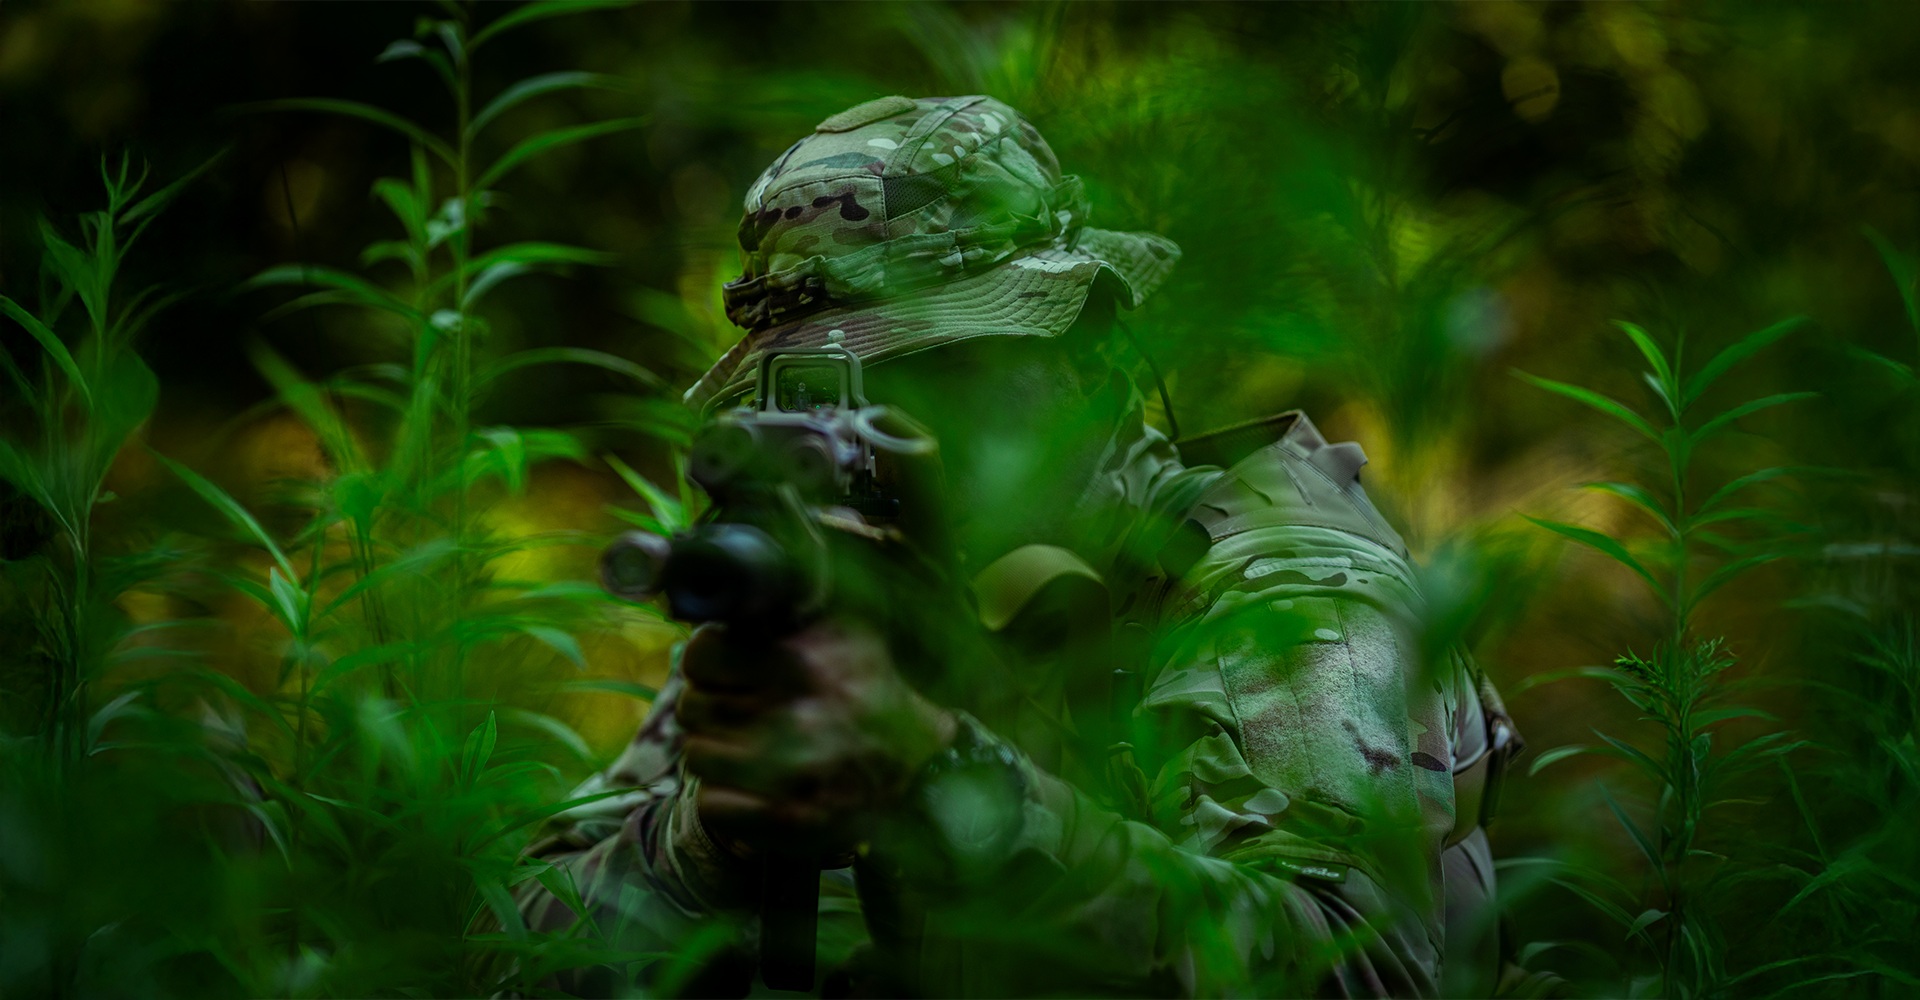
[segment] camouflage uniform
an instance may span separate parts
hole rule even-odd
[[[854,989],[942,994],[1426,995],[1492,991],[1491,862],[1479,820],[1488,776],[1518,745],[1497,698],[1465,656],[1421,648],[1421,606],[1405,546],[1360,489],[1358,446],[1330,444],[1297,412],[1183,445],[1189,459],[1139,418],[1137,399],[1084,502],[1087,516],[1104,518],[1109,550],[1068,570],[1099,578],[1116,598],[1115,639],[1094,652],[1136,680],[1116,732],[1073,692],[1087,652],[1008,628],[998,594],[981,590],[981,610],[1012,670],[959,708],[973,738],[1014,747],[1026,792],[1015,835],[987,856],[935,872],[890,869],[877,859],[822,874],[822,966],[856,966]],[[1078,189],[1023,118],[990,98],[887,99],[836,116],[786,152],[749,192],[741,237],[747,274],[729,287],[729,313],[751,333],[688,394],[694,404],[724,403],[745,388],[756,353],[769,345],[843,342],[869,363],[975,335],[1059,335],[1098,281],[1130,308],[1163,279],[1179,251],[1162,237],[1087,229]],[[589,906],[623,910],[640,950],[672,948],[713,914],[751,912],[755,877],[706,836],[694,812],[694,783],[678,766],[675,675],[628,752],[582,792],[630,785],[640,790],[584,809],[538,850],[570,871]],[[530,924],[554,929],[577,919],[554,897],[534,887],[522,897]]]

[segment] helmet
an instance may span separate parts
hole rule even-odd
[[[1073,325],[1096,282],[1110,281],[1118,303],[1133,309],[1164,280],[1181,253],[1173,242],[1151,233],[1123,233],[1087,227],[1087,203],[1078,177],[1061,175],[1057,159],[1034,127],[1010,107],[985,95],[911,99],[897,96],[875,99],[828,118],[783,153],[748,190],[739,236],[745,271],[724,287],[728,317],[748,333],[686,393],[687,402],[703,408],[723,404],[752,389],[757,359],[766,349],[841,345],[868,364],[977,336],[1057,336]]]

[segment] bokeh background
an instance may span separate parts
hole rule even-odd
[[[1628,502],[1578,486],[1597,480],[1659,481],[1666,458],[1613,420],[1515,377],[1515,369],[1579,384],[1650,412],[1644,360],[1612,321],[1636,322],[1691,367],[1743,335],[1795,315],[1806,322],[1713,387],[1715,408],[1784,391],[1820,396],[1743,417],[1696,460],[1717,482],[1766,465],[1809,468],[1768,485],[1760,529],[1788,554],[1713,595],[1696,623],[1740,658],[1717,683],[1769,716],[1730,720],[1724,742],[1781,730],[1806,745],[1762,768],[1707,816],[1700,855],[1676,862],[1710,891],[1718,972],[1685,988],[1660,974],[1669,959],[1578,892],[1515,869],[1509,903],[1526,962],[1596,994],[1815,991],[1879,997],[1920,986],[1902,941],[1916,916],[1913,607],[1920,435],[1912,253],[1920,246],[1920,53],[1908,4],[707,4],[658,2],[531,21],[472,56],[472,91],[487,96],[539,72],[601,73],[604,86],[545,94],[502,115],[493,156],[521,137],[592,120],[645,119],[530,161],[501,183],[487,213],[486,245],[557,239],[607,256],[493,292],[478,351],[586,347],[644,365],[658,385],[583,364],[534,369],[474,402],[472,426],[557,429],[576,445],[474,508],[492,536],[605,535],[620,509],[647,510],[604,455],[675,494],[676,394],[733,340],[718,290],[736,272],[738,203],[763,165],[829,113],[882,94],[990,93],[1025,111],[1090,191],[1098,226],[1163,232],[1185,248],[1179,270],[1132,324],[1167,376],[1180,425],[1191,432],[1301,406],[1333,438],[1364,443],[1369,488],[1433,569],[1435,595],[1500,687],[1534,754],[1606,733],[1656,749],[1660,735],[1604,682],[1548,677],[1659,643],[1663,613],[1632,573],[1520,518],[1532,514],[1643,542],[1659,530]],[[0,292],[27,305],[43,294],[41,219],[68,233],[102,201],[99,163],[126,151],[167,181],[225,151],[155,222],[119,278],[182,295],[144,331],[138,349],[159,379],[157,408],[113,466],[98,533],[152,541],[226,530],[146,449],[200,471],[287,539],[301,531],[293,485],[338,473],[321,439],[262,370],[262,347],[311,379],[409,357],[392,324],[351,308],[277,311],[292,292],[243,285],[268,268],[304,261],[402,285],[403,266],[362,262],[362,248],[397,232],[373,183],[410,172],[407,139],[362,119],[257,104],[313,96],[366,102],[447,135],[454,111],[429,64],[376,58],[447,10],[435,5],[12,0],[0,9]],[[172,892],[127,887],[152,874],[109,866],[84,879],[100,903],[79,914],[51,901],[75,870],[21,848],[0,880],[0,984],[145,982],[145,992],[462,992],[399,944],[377,961],[350,925],[410,926],[408,915],[341,908],[324,948],[253,932],[280,965],[208,960],[147,981],[139,976],[201,946],[100,946],[102,928],[165,924]],[[471,676],[466,698],[536,711],[580,734],[582,752],[553,762],[555,790],[618,752],[645,700],[539,684],[548,675],[655,685],[675,631],[645,616],[605,614],[562,641],[527,631]],[[1658,910],[1663,889],[1603,800],[1604,786],[1638,816],[1656,807],[1654,787],[1614,760],[1571,758],[1529,776],[1525,759],[1506,785],[1493,843],[1500,856],[1560,859],[1613,873],[1629,901]],[[199,660],[262,697],[285,689],[284,630],[244,594],[177,580],[116,597],[126,622],[197,621]],[[116,805],[50,786],[0,801],[0,839],[89,828],[67,855],[128,850]],[[285,904],[282,886],[215,850],[150,844],[127,856],[173,864],[228,921]],[[5,729],[26,739],[43,709],[28,589],[0,591]],[[589,581],[594,547],[578,540],[505,556],[496,577]],[[15,494],[6,559],[24,564],[40,540]],[[16,360],[39,356],[24,328],[5,324],[0,343]],[[21,813],[55,799],[74,804],[65,828]],[[514,8],[453,8],[479,27]],[[459,936],[458,918],[415,921]]]

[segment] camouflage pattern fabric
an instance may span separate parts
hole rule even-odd
[[[977,336],[1056,336],[1072,325],[1095,282],[1110,281],[1116,300],[1131,309],[1157,289],[1179,257],[1177,245],[1154,234],[1115,232],[1088,227],[1088,206],[1078,178],[1063,175],[1054,154],[1031,123],[1011,108],[987,96],[943,98],[882,97],[831,117],[781,155],[748,190],[739,236],[745,270],[724,288],[728,316],[750,333],[687,392],[687,401],[701,407],[724,402],[749,388],[758,354],[769,347],[813,347],[839,342],[869,363]]]
[[[871,868],[822,873],[822,966],[859,969],[868,990],[945,995],[1265,995],[1416,996],[1491,992],[1497,963],[1491,948],[1492,869],[1477,817],[1456,818],[1453,774],[1485,752],[1488,707],[1470,661],[1456,655],[1428,671],[1416,649],[1420,603],[1403,545],[1374,510],[1356,481],[1357,449],[1327,445],[1304,416],[1294,418],[1282,439],[1232,469],[1185,468],[1160,434],[1129,420],[1089,504],[1114,522],[1109,577],[1131,591],[1129,620],[1156,635],[1129,737],[1147,795],[1134,805],[1086,765],[1102,748],[1073,748],[1066,706],[1039,704],[1043,683],[1021,691],[1028,718],[987,700],[967,706],[990,735],[1018,747],[1029,793],[1018,835],[996,864],[960,883]],[[544,851],[575,878],[593,914],[572,914],[538,884],[522,891],[529,924],[564,927],[583,915],[641,930],[636,949],[668,949],[704,916],[731,914],[751,950],[755,876],[706,838],[693,814],[691,787],[678,775],[675,682],[622,760],[582,791],[631,785],[645,790],[586,808]],[[1198,529],[1207,532],[1205,551],[1176,573],[1155,564],[1173,536]],[[1022,676],[1045,676],[1046,663],[1027,662]]]

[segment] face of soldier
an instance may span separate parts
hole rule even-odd
[[[1092,360],[1089,345],[1105,331],[1078,328],[1055,340],[1023,336],[983,337],[877,365],[865,373],[868,400],[898,407],[927,426],[939,440],[956,539],[971,565],[978,567],[1021,545],[1041,543],[1096,550],[1098,540],[1082,538],[1090,518],[1076,516],[1081,498],[1097,472],[1123,406],[1105,364]],[[1088,327],[1104,324],[1099,310],[1089,310]]]

